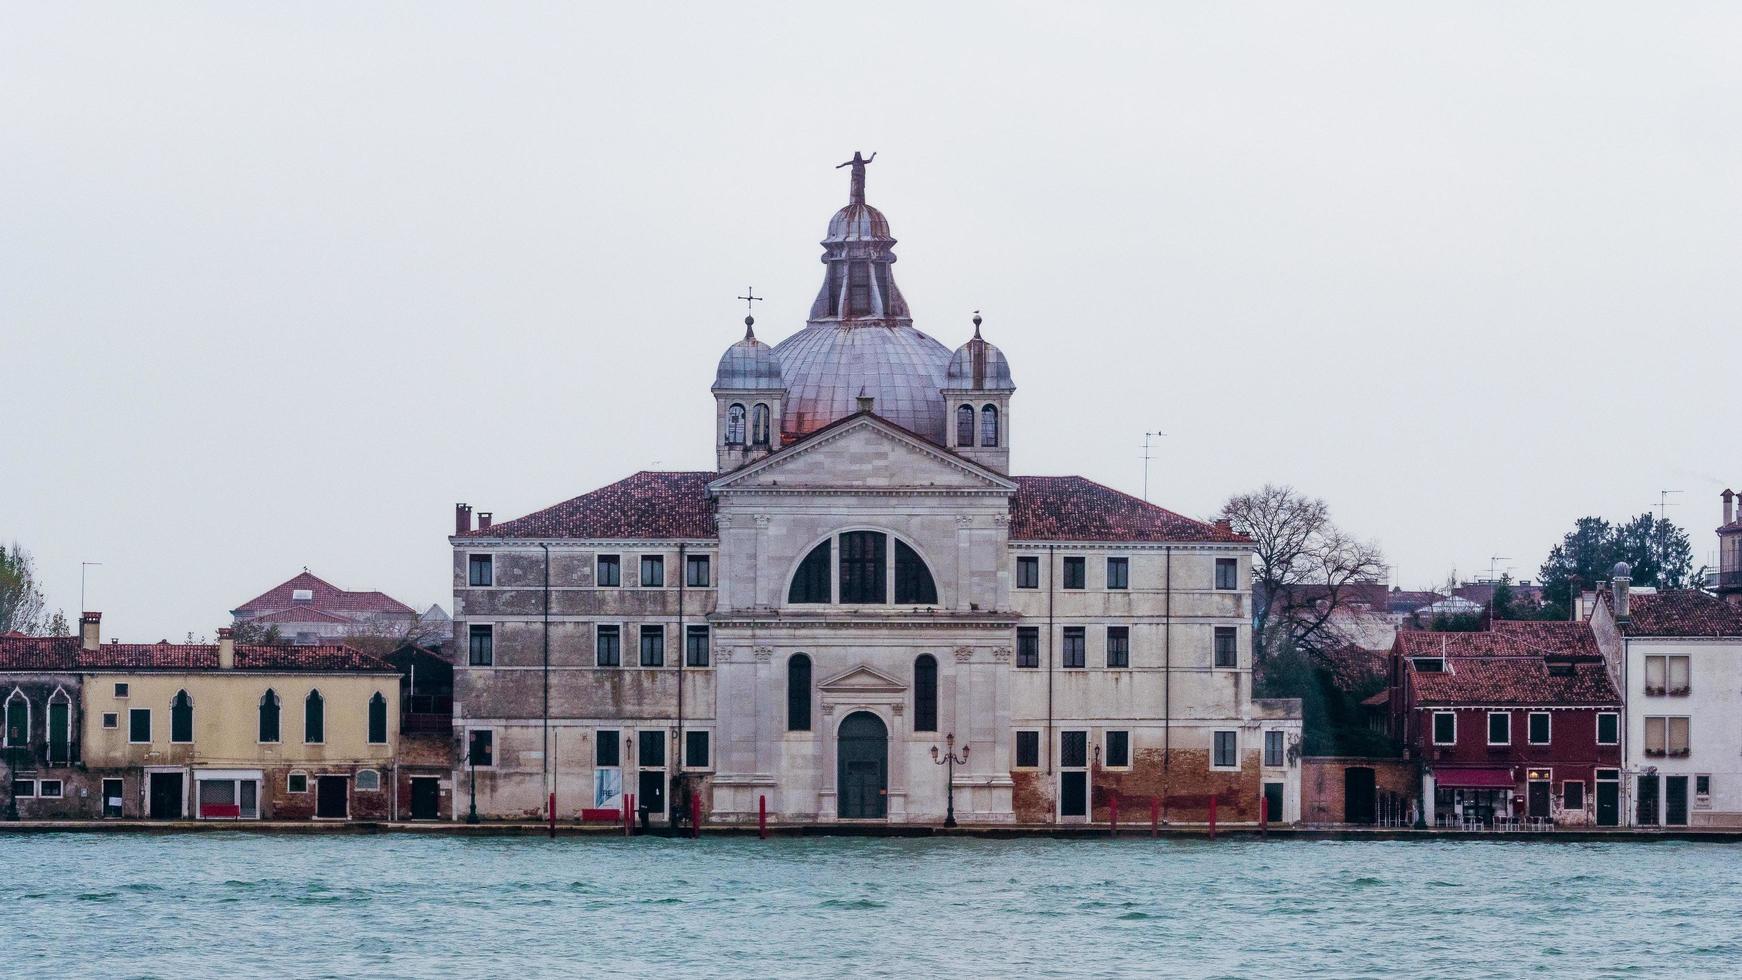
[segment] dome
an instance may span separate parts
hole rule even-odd
[[[940,342],[904,323],[861,323],[826,321],[812,323],[776,346],[787,391],[782,414],[783,437],[791,440],[858,412],[858,397],[874,398],[872,412],[919,435],[942,444],[945,438],[946,406],[940,390],[951,354]]]
[[[877,208],[861,202],[855,202],[843,207],[831,218],[824,244],[866,241],[893,242],[889,224],[885,216]]]
[[[773,349],[755,338],[753,331],[753,318],[746,317],[746,333],[744,338],[727,349],[719,361],[713,390],[778,390],[784,388],[781,364]]]
[[[1001,350],[981,337],[979,328],[981,319],[977,313],[974,318],[975,334],[968,342],[954,352],[945,373],[944,388],[992,391],[1013,391],[1015,387],[1007,359]]]

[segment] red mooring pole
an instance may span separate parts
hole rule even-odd
[[[1158,836],[1159,826],[1159,814],[1160,808],[1159,797],[1152,796],[1151,815],[1151,820],[1152,838]]]
[[[623,796],[624,836],[632,836],[633,814],[633,795],[625,793]]]
[[[554,839],[556,835],[556,793],[550,792],[548,800],[548,813],[549,833],[551,838]]]
[[[1216,823],[1217,797],[1213,795],[1209,798],[1208,819],[1208,832],[1210,839],[1214,839],[1216,834]]]
[[[691,839],[698,838],[701,819],[701,805],[699,793],[692,792],[690,799]]]
[[[1109,801],[1110,823],[1110,832],[1112,836],[1116,836],[1118,831],[1118,800],[1116,795],[1109,795]]]
[[[762,794],[759,798],[759,807],[758,824],[759,838],[765,840],[767,836],[767,811],[766,796]]]

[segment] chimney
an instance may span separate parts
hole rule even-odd
[[[874,409],[875,400],[874,396],[859,394],[856,399],[859,413],[871,413]]]
[[[481,511],[478,514],[478,528],[480,531],[489,529],[492,526],[493,512]]]
[[[1723,503],[1723,524],[1727,526],[1734,520],[1733,502],[1737,495],[1732,490],[1727,488],[1723,491],[1721,495]]]
[[[1630,603],[1631,571],[1630,566],[1624,562],[1620,562],[1613,567],[1612,593],[1615,617],[1618,622],[1625,623],[1630,621]]]
[[[455,535],[462,535],[472,531],[472,517],[470,505],[465,503],[457,503],[455,513]]]
[[[84,611],[81,617],[81,649],[88,651],[97,650],[100,646],[100,629],[101,613],[94,611]]]
[[[1582,593],[1581,589],[1582,585],[1580,577],[1575,574],[1569,576],[1569,604],[1570,621],[1575,622],[1581,621]]]
[[[217,630],[218,644],[218,659],[220,669],[229,670],[235,668],[235,645],[233,637],[233,628],[224,627]]]

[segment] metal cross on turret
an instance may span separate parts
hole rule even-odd
[[[865,204],[865,167],[876,158],[875,150],[869,159],[864,157],[856,150],[853,159],[838,165],[836,169],[851,166],[850,187],[850,204]]]
[[[761,301],[765,298],[754,296],[753,287],[747,287],[747,294],[736,298],[747,302],[747,315],[745,319],[746,331],[746,339],[752,338],[754,320],[752,312],[753,308],[752,304],[756,301]]]

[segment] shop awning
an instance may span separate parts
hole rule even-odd
[[[1467,789],[1511,789],[1516,785],[1510,767],[1506,768],[1473,768],[1453,769],[1439,768],[1434,771],[1435,784],[1437,788]]]

